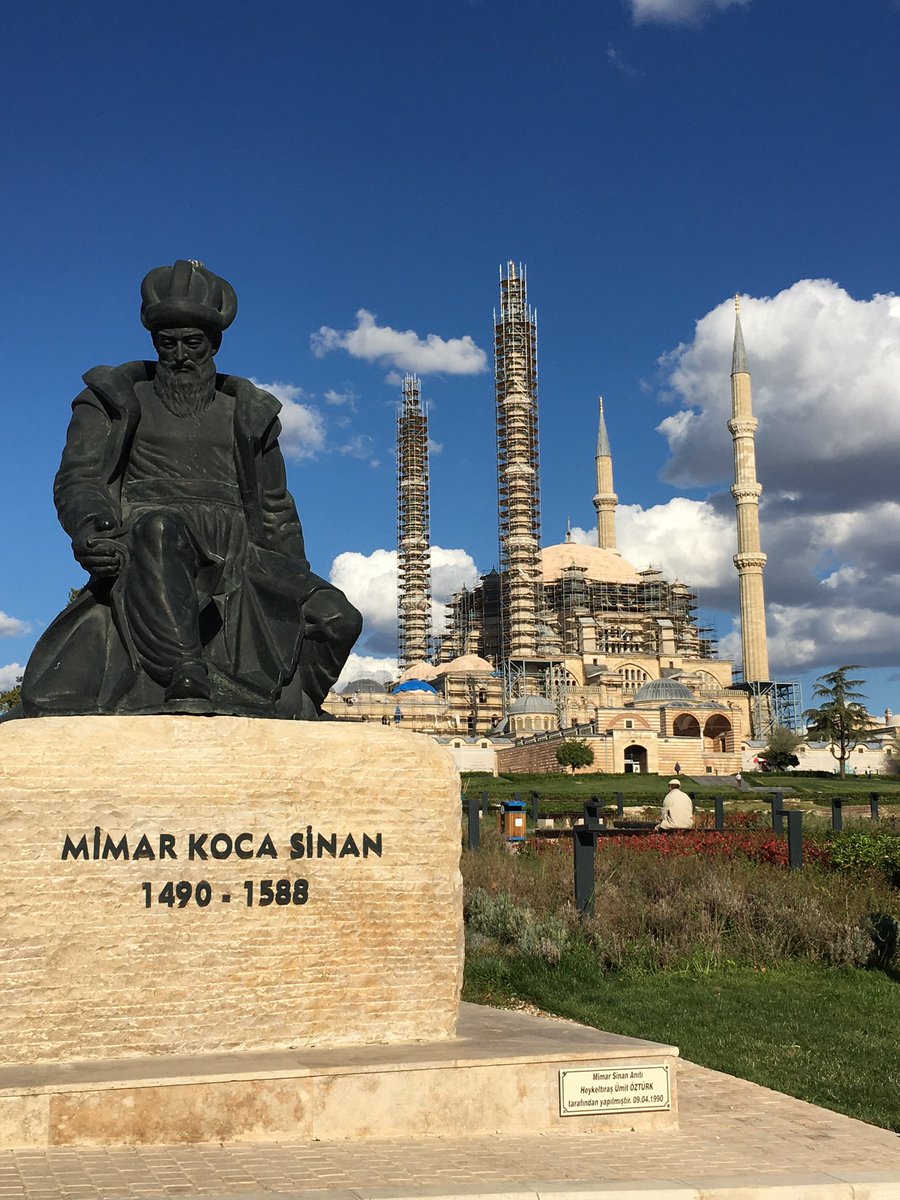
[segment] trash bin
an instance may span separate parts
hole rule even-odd
[[[501,810],[502,832],[507,841],[513,843],[526,841],[526,803],[521,800],[507,800],[502,802]]]

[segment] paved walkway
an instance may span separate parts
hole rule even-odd
[[[679,1081],[680,1131],[663,1134],[554,1134],[513,1137],[298,1143],[291,1142],[139,1148],[0,1151],[0,1200],[70,1200],[97,1197],[113,1200],[156,1200],[178,1196],[256,1200],[275,1195],[330,1200],[491,1196],[496,1200],[641,1200],[746,1200],[900,1200],[900,1138],[891,1133],[734,1078],[684,1062]]]

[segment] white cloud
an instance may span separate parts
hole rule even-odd
[[[397,657],[364,655],[351,652],[334,688],[340,692],[346,683],[363,678],[375,680],[384,684],[392,682],[398,673]]]
[[[0,690],[6,691],[12,688],[23,674],[24,670],[24,665],[15,662],[0,666]]]
[[[695,24],[712,13],[748,5],[752,0],[630,0],[632,12],[635,23]]]
[[[362,613],[364,622],[364,638],[371,643],[374,634],[387,650],[391,642],[396,643],[397,552],[392,550],[377,549],[368,555],[353,551],[344,552],[336,557],[331,568],[330,579]]]
[[[0,611],[0,637],[15,637],[25,635],[30,632],[31,626],[26,622]]]
[[[364,308],[357,312],[356,329],[341,331],[324,325],[310,337],[311,347],[318,358],[335,349],[345,349],[352,357],[422,374],[440,373],[469,375],[483,372],[487,366],[487,357],[470,336],[446,339],[431,333],[422,338],[412,330],[400,331],[387,326],[379,326],[375,316]]]
[[[862,485],[862,499],[895,495],[896,449],[900,434],[900,298],[880,294],[867,301],[855,300],[833,281],[804,279],[770,299],[743,298],[741,319],[752,379],[754,411],[760,422],[756,445],[761,478],[769,494],[788,492],[810,499]],[[672,457],[667,476],[675,482],[704,485],[723,482],[731,472],[731,440],[725,425],[730,414],[729,374],[734,324],[733,302],[727,300],[697,322],[694,342],[681,346],[662,361],[682,408],[658,427],[669,441]]]
[[[251,377],[252,382],[281,401],[283,406],[280,415],[282,430],[279,442],[285,456],[296,461],[317,456],[325,449],[326,433],[324,418],[317,408],[300,401],[309,399],[309,395],[301,388],[291,384],[278,381],[266,383]]]
[[[386,655],[396,648],[397,630],[397,554],[396,550],[378,549],[367,555],[356,552],[343,552],[333,562],[330,575],[331,582],[341,589],[362,614],[364,621],[362,648],[376,654]],[[471,587],[479,580],[479,572],[470,555],[462,549],[448,549],[433,545],[431,550],[433,613],[433,628],[438,632],[443,622],[443,607],[452,594],[464,585]]]
[[[852,661],[870,667],[900,666],[900,617],[895,616],[900,579],[900,511],[896,483],[900,449],[900,300],[892,295],[857,301],[831,280],[802,280],[772,298],[742,298],[741,318],[752,383],[754,413],[760,419],[757,440],[758,477],[764,488],[761,506],[761,543],[768,556],[765,580],[771,667],[777,677]],[[666,474],[675,482],[716,488],[702,501],[679,499],[647,509],[623,505],[619,511],[620,545],[625,556],[640,566],[649,558],[700,591],[701,604],[733,612],[737,609],[737,574],[730,560],[735,548],[734,507],[728,490],[733,470],[729,382],[734,325],[733,301],[724,302],[697,322],[694,340],[660,359],[669,395],[681,407],[659,425],[672,452]],[[722,653],[740,650],[734,632],[722,640]]]
[[[328,406],[339,407],[346,407],[351,411],[356,411],[356,402],[359,398],[358,394],[351,386],[342,391],[338,391],[334,389],[329,389],[323,393],[323,398]]]
[[[695,589],[717,587],[731,582],[734,572],[730,557],[736,549],[733,515],[717,512],[709,502],[677,497],[665,503],[645,509],[638,505],[619,505],[615,514],[618,548],[623,557],[640,568],[652,565],[660,568],[669,579],[681,579]],[[573,541],[596,546],[596,530],[572,529]]]
[[[339,447],[339,454],[365,460],[372,457],[374,450],[374,440],[369,434],[359,433],[354,435],[345,443]]]

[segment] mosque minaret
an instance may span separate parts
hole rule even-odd
[[[751,380],[744,346],[740,317],[740,298],[735,296],[735,327],[731,378],[732,398],[732,416],[728,423],[734,446],[734,485],[731,490],[736,505],[738,553],[733,558],[739,577],[744,682],[753,683],[770,681],[766,628],[763,577],[767,557],[760,547],[759,500],[762,489],[756,477],[755,434],[758,424],[752,410]]]
[[[597,513],[598,544],[599,548],[615,551],[617,547],[615,517],[618,498],[614,491],[613,479],[612,455],[604,417],[604,403],[602,395],[599,399],[599,426],[596,459],[597,493],[592,500]]]

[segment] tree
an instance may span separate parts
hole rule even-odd
[[[823,701],[820,707],[806,710],[803,716],[807,723],[807,737],[811,740],[825,741],[839,764],[839,776],[846,778],[846,762],[853,749],[866,739],[873,721],[862,702],[866,698],[859,689],[865,680],[848,678],[848,672],[859,669],[858,665],[847,665],[819,677],[812,694]]]
[[[578,768],[592,765],[594,761],[594,752],[586,742],[577,740],[563,741],[557,748],[555,753],[557,761],[561,767],[571,767],[573,775]]]
[[[804,739],[786,726],[776,725],[772,730],[766,747],[760,752],[759,757],[764,770],[775,772],[781,772],[790,767],[799,767],[799,760],[795,751]]]
[[[14,686],[8,690],[0,692],[0,713],[4,713],[16,707],[21,701],[21,687],[22,677],[19,675]]]

